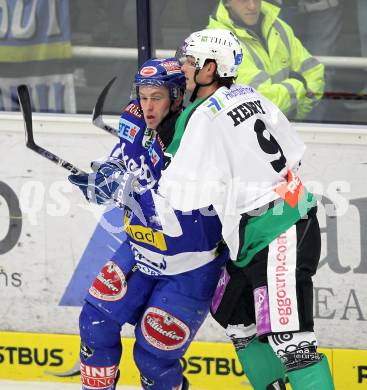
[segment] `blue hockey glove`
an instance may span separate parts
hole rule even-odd
[[[92,169],[96,171],[89,174],[71,175],[68,178],[71,183],[79,187],[88,201],[94,203],[107,205],[114,203],[119,207],[127,207],[137,216],[144,225],[146,225],[146,220],[139,204],[134,197],[134,185],[137,186],[138,182],[133,173],[127,171],[120,160],[112,158],[104,163],[92,162]]]
[[[113,196],[120,184],[121,179],[126,170],[119,160],[111,159],[107,161],[99,164],[97,169],[95,171],[96,164],[92,162],[92,169],[94,166],[94,172],[89,174],[71,175],[68,178],[71,183],[79,187],[79,188],[83,193],[86,199],[90,202],[100,204],[108,204],[113,202]]]

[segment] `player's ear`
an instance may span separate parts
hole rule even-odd
[[[205,70],[206,75],[210,77],[210,78],[215,77],[216,72],[217,68],[217,65],[215,61],[207,61],[207,62],[203,67],[202,69]]]

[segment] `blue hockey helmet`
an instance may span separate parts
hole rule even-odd
[[[185,90],[185,77],[181,70],[181,67],[178,61],[174,58],[168,58],[164,59],[149,59],[142,65],[135,77],[133,91],[134,89],[138,98],[139,96],[139,92],[138,90],[140,86],[157,86],[155,87],[166,86],[169,90],[171,99],[174,100],[180,95],[180,90],[183,94]]]

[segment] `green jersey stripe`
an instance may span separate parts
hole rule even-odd
[[[187,107],[185,109],[181,114],[178,119],[175,126],[175,131],[173,139],[171,143],[167,148],[166,153],[170,154],[173,156],[175,155],[180,145],[181,140],[183,135],[188,121],[193,113],[197,107],[207,99],[207,97],[197,100]]]
[[[240,246],[237,260],[233,263],[239,267],[244,267],[250,263],[254,256],[268,245],[282,233],[286,231],[290,227],[307,214],[310,209],[316,205],[316,199],[314,195],[306,190],[295,208],[291,208],[286,202],[282,201],[276,204],[261,215],[252,217],[248,217],[248,215],[244,215],[241,221],[239,230],[240,238]]]

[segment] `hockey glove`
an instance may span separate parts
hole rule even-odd
[[[93,172],[89,174],[71,175],[68,178],[71,183],[79,187],[79,188],[83,193],[86,199],[90,202],[100,204],[107,204],[112,202],[113,195],[119,186],[122,175],[127,171],[118,160],[111,159],[101,164],[93,162],[92,165]],[[97,170],[95,164],[99,164]]]
[[[71,183],[79,187],[85,197],[89,202],[106,205],[114,203],[121,208],[125,206],[133,212],[140,220],[146,226],[146,221],[140,206],[134,196],[134,185],[139,184],[133,173],[127,171],[120,160],[115,159],[111,159],[103,163],[92,162],[92,169],[96,171],[89,174],[71,175],[68,178]]]

